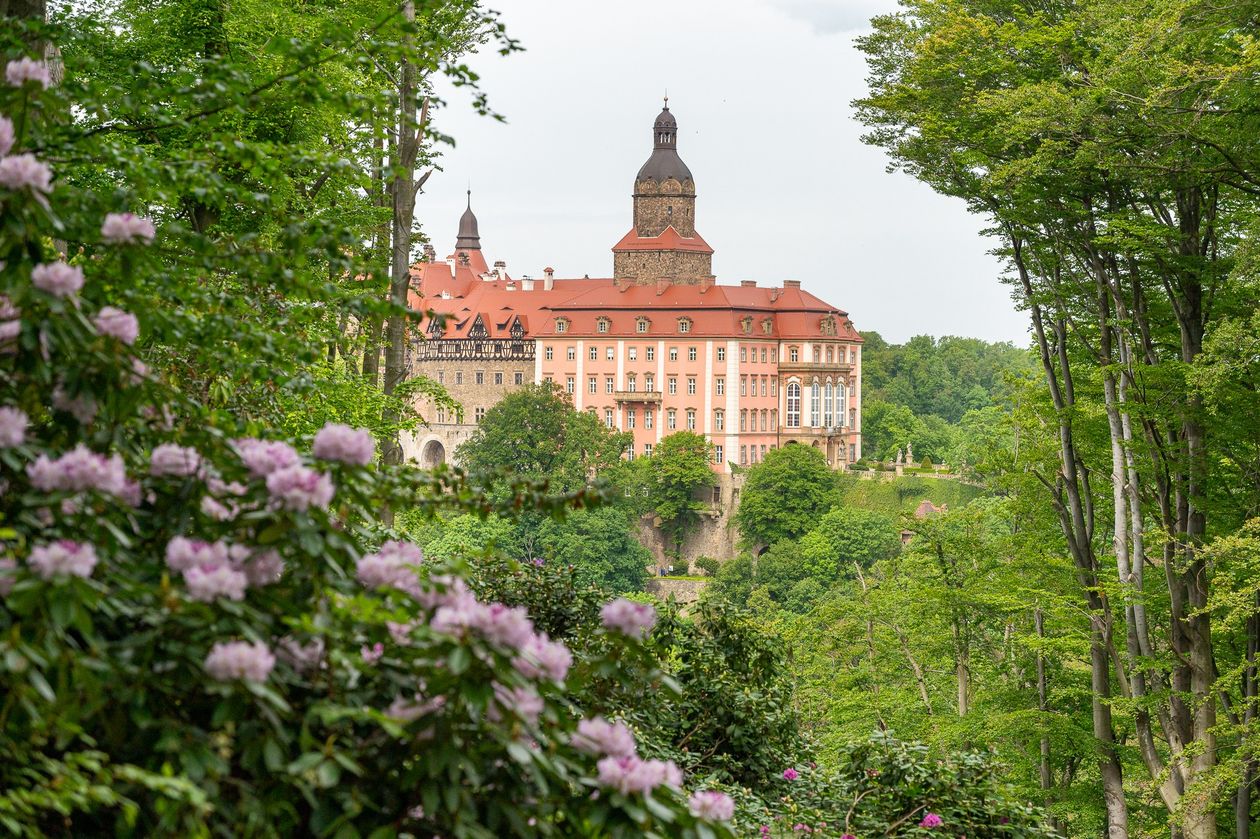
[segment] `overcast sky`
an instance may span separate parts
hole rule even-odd
[[[464,93],[441,91],[450,104],[437,115],[436,128],[457,138],[419,200],[417,215],[442,256],[451,252],[469,181],[487,260],[504,259],[513,276],[538,276],[550,264],[560,276],[611,276],[611,248],[630,227],[633,176],[650,153],[653,123],[666,89],[679,126],[679,152],[697,180],[697,229],[715,250],[714,271],[722,284],[749,278],[770,286],[791,278],[851,315],[855,325],[899,342],[915,334],[961,335],[1026,344],[1026,317],[1014,309],[976,219],[957,200],[940,197],[905,174],[887,174],[885,153],[863,144],[849,102],[865,92],[865,64],[852,43],[871,15],[894,9],[896,0],[635,0],[629,3],[582,0],[490,0],[525,51],[505,58],[488,51],[470,59],[494,108],[506,117],[506,125],[475,116]]]

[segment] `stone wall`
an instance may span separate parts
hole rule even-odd
[[[671,224],[679,234],[685,237],[695,236],[694,210],[695,206],[695,188],[691,181],[681,184],[671,178],[658,186],[654,180],[636,181],[633,199],[633,213],[634,225],[640,236],[649,237],[659,236]]]
[[[672,562],[676,565],[674,573],[683,574],[695,569],[693,563],[701,557],[709,557],[722,562],[735,556],[738,551],[739,532],[732,520],[738,504],[738,495],[744,481],[744,475],[727,474],[719,475],[716,489],[720,491],[720,501],[710,504],[710,508],[686,533],[681,548],[682,559],[689,567],[681,568],[671,557],[669,539],[651,516],[641,518],[637,528],[637,538],[653,553],[654,573],[663,568],[667,570]],[[712,503],[712,491],[706,491],[705,500]]]
[[[475,432],[479,411],[487,411],[509,393],[533,382],[534,364],[533,360],[502,359],[470,360],[438,359],[432,360],[412,360],[411,376],[423,375],[442,384],[451,397],[462,406],[463,412],[459,420],[450,412],[439,411],[438,407],[424,397],[417,397],[413,406],[429,425],[411,434],[403,434],[402,443],[405,457],[427,467],[452,460],[455,448]],[[482,377],[481,383],[476,382],[478,372]],[[502,380],[496,384],[496,373]]]
[[[696,602],[707,583],[707,580],[678,580],[654,578],[645,587],[647,592],[661,598],[663,600],[668,600],[671,596],[680,604],[690,604]]]
[[[641,284],[651,284],[663,277],[667,277],[696,284],[702,279],[712,276],[712,254],[690,251],[656,251],[634,250],[614,253],[614,276],[620,279],[631,279]]]

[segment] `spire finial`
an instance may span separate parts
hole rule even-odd
[[[668,100],[669,100],[667,87],[664,95],[664,110],[668,110]]]
[[[471,209],[471,190],[470,185],[466,191],[467,199],[467,209]]]

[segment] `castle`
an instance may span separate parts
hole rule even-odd
[[[426,339],[409,346],[411,373],[436,379],[464,408],[460,416],[423,402],[418,406],[429,426],[403,442],[406,455],[429,467],[447,460],[499,398],[526,383],[554,382],[571,396],[575,409],[591,412],[609,427],[634,434],[627,457],[648,456],[663,437],[680,429],[702,433],[714,444],[714,470],[728,474],[730,466],[756,464],[779,445],[798,444],[819,448],[834,467],[842,468],[861,457],[861,338],[846,313],[802,289],[799,280],[784,280],[781,287],[759,287],[752,281],[719,285],[711,270],[713,250],[696,230],[696,184],[677,150],[678,126],[667,102],[653,124],[653,150],[634,179],[632,227],[613,248],[613,276],[606,278],[561,279],[548,267],[542,279],[512,278],[503,261],[487,264],[471,202],[460,219],[454,253],[439,261],[431,245],[413,271],[412,309],[441,314],[421,322]]]

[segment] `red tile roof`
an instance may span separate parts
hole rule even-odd
[[[671,224],[658,237],[643,237],[633,228],[612,248],[613,252],[646,250],[650,251],[661,250],[668,250],[698,252],[712,254],[713,250],[697,233],[692,237],[682,237]]]

